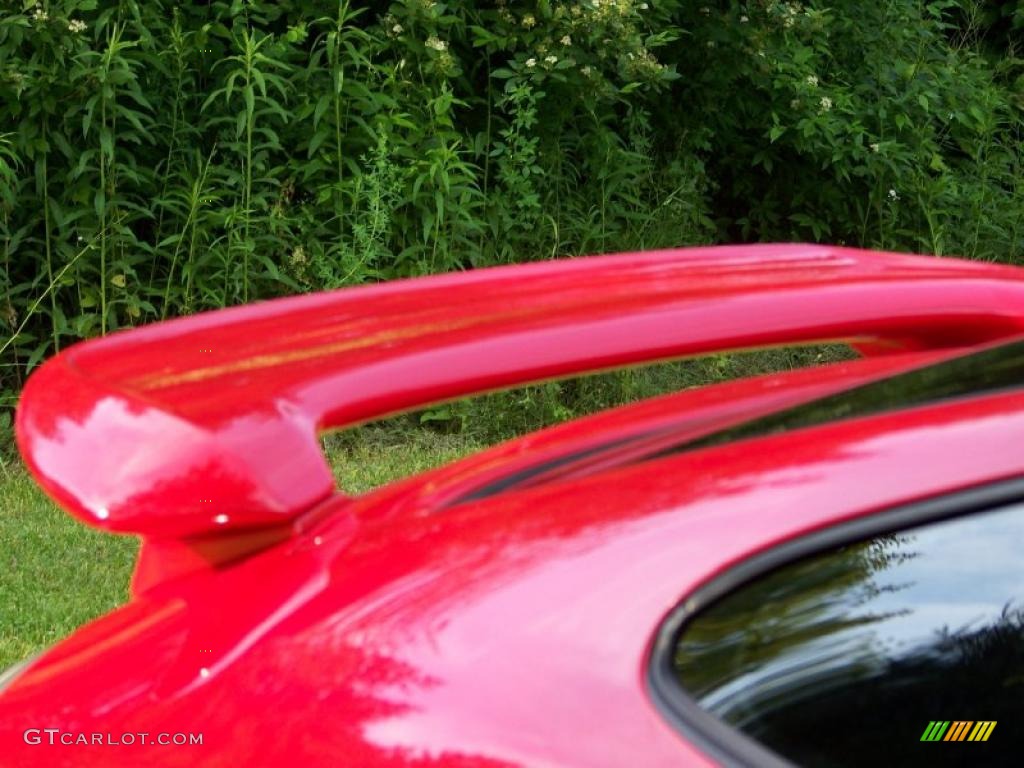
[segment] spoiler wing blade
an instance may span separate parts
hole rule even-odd
[[[27,382],[17,414],[17,437],[22,453],[39,482],[66,509],[94,527],[160,538],[182,538],[284,524],[334,492],[333,477],[319,449],[317,433],[443,400],[543,379],[720,350],[842,339],[872,351],[950,347],[983,342],[1024,331],[1024,270],[994,265],[809,245],[759,245],[675,250],[547,262],[431,277],[279,300],[195,316],[119,333],[71,347],[45,363]]]

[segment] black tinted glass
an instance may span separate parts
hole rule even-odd
[[[773,413],[664,449],[648,459],[780,432],[815,426],[844,419],[861,417],[963,397],[976,396],[1020,387],[1024,382],[1024,342],[1013,342],[992,347],[901,373]]]
[[[705,709],[798,765],[824,766],[901,765],[1019,765],[1024,757],[1024,504],[1000,510],[944,521],[835,550],[785,566],[738,589],[697,615],[685,625],[675,646],[674,669],[684,689]]]
[[[585,460],[591,460],[603,453],[610,453],[629,444],[640,446],[647,440],[656,446],[646,452],[630,453],[628,463],[636,463],[752,438],[817,426],[846,419],[858,418],[965,397],[975,397],[1024,386],[1024,342],[1016,341],[986,348],[892,375],[712,432],[703,436],[671,440],[673,427],[657,429],[600,445],[533,466],[483,485],[448,502],[447,506],[489,497],[506,491],[528,487],[542,478],[551,479],[554,471],[568,472]],[[684,427],[690,428],[688,420],[683,418]]]

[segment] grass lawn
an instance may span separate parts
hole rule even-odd
[[[101,533],[80,523],[62,511],[44,495],[21,465],[9,460],[0,472],[0,534],[3,562],[0,577],[0,670],[60,639],[80,625],[128,600],[128,584],[138,544],[136,537]],[[428,430],[371,426],[328,440],[327,451],[340,486],[351,492],[359,492],[454,459],[483,447],[483,443],[468,436],[439,434]]]
[[[127,584],[137,547],[136,537],[107,535],[87,527],[60,510],[44,495],[25,470],[8,462],[8,471],[0,475],[0,540],[2,544],[3,566],[0,571],[0,668],[4,668],[67,634],[80,624],[115,607],[127,599]]]

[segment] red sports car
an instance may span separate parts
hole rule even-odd
[[[0,764],[7,766],[390,766],[1019,765],[1024,724],[1024,271],[1008,267],[820,246],[768,245],[663,251],[490,269],[280,300],[162,323],[74,346],[48,361],[28,381],[17,416],[18,445],[37,480],[57,502],[88,525],[143,538],[130,601],[4,677],[0,699]],[[682,391],[547,429],[358,497],[336,489],[317,433],[460,396],[550,378],[710,352],[821,341],[845,342],[862,354],[854,360]]]

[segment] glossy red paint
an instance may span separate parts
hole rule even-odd
[[[11,765],[711,765],[713,761],[675,732],[653,708],[645,684],[648,647],[662,618],[691,591],[732,564],[794,536],[883,508],[1024,474],[1024,392],[954,401],[695,451],[618,469],[602,465],[556,482],[441,509],[461,492],[537,460],[671,424],[680,434],[696,434],[957,352],[927,349],[688,391],[537,434],[354,500],[339,494],[298,504],[301,488],[276,496],[276,517],[263,510],[244,520],[253,526],[299,514],[286,537],[253,556],[163,582],[156,578],[127,606],[93,623],[44,654],[0,698],[0,760]],[[184,339],[198,332],[199,318],[96,342],[97,356],[52,367],[67,397],[45,400],[39,387],[25,394],[39,411],[19,420],[23,446],[52,453],[43,467],[60,472],[91,428],[109,430],[114,423],[95,414],[104,402],[155,420],[145,429],[120,433],[120,440],[156,439],[162,413],[177,421],[174,435],[196,430],[193,446],[209,461],[221,448],[203,448],[210,435],[233,435],[232,407],[241,425],[254,426],[251,442],[232,440],[237,478],[268,458],[264,441],[291,418],[310,419],[304,430],[529,377],[707,349],[836,337],[879,339],[918,349],[975,342],[1019,331],[1023,312],[1019,271],[874,254],[793,246],[573,261],[568,273],[525,268],[523,285],[514,270],[422,281],[213,315],[209,327],[242,344],[251,321],[267,366],[241,367],[244,351],[205,377],[223,387],[182,380],[141,396],[135,355],[153,360],[156,341],[168,339],[161,375],[197,368]],[[95,746],[25,745],[26,728],[58,728],[70,733],[202,732],[203,746]],[[158,487],[146,516],[126,512],[114,522],[154,533],[181,535],[207,531],[199,514],[157,527],[158,498],[170,502],[203,490],[201,474],[177,476],[179,496]],[[353,307],[382,297],[375,333],[350,366],[342,352],[323,352],[332,332],[350,329]],[[288,347],[255,332],[270,330],[269,317],[303,323],[319,363],[279,358]],[[520,286],[506,308],[533,306],[529,321],[489,315],[477,284]],[[194,465],[184,449],[163,458],[156,446],[143,443],[150,477],[171,477],[170,459]],[[436,312],[432,286],[464,282],[475,298]],[[386,328],[402,326],[401,308],[419,305],[422,316],[409,321],[419,330],[392,343],[382,339]],[[441,315],[490,317],[475,327],[426,331]],[[614,308],[583,302],[590,268],[608,280],[591,286]],[[569,294],[532,302],[531,291],[547,292],[545,274]],[[627,275],[631,288],[616,300],[611,274]],[[391,377],[419,365],[423,377],[406,381]],[[272,455],[282,461],[295,444],[282,440]],[[76,379],[104,381],[75,396]],[[337,313],[319,325],[311,304]],[[305,477],[295,466],[283,467],[277,479]],[[114,368],[117,341],[125,356],[123,369]],[[630,332],[613,332],[615,311]],[[140,484],[145,473],[121,474]],[[250,496],[258,506],[274,494]]]
[[[16,417],[19,446],[35,476],[55,499],[83,521],[107,530],[176,538],[286,523],[333,493],[333,481],[315,438],[318,430],[352,424],[438,400],[537,379],[714,350],[852,337],[866,344],[918,348],[974,343],[1023,329],[1024,280],[1015,268],[818,246],[781,245],[691,249],[543,263],[442,276],[265,303],[163,323],[75,346],[49,360],[29,381]]]

